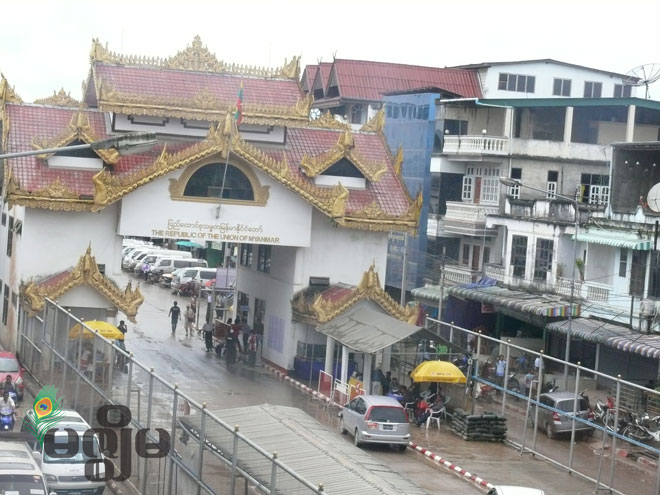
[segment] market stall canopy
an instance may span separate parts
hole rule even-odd
[[[189,241],[184,240],[182,241],[177,241],[176,244],[177,246],[202,249],[205,247],[201,245],[200,244]]]
[[[418,365],[411,374],[411,378],[415,382],[459,383],[466,383],[466,377],[453,363],[445,361],[425,361]]]
[[[347,311],[329,321],[318,326],[316,330],[329,336],[346,346],[358,352],[374,353],[395,343],[419,331],[421,327],[409,324],[388,315],[376,303],[369,301],[360,301]]]
[[[82,336],[83,339],[92,339],[95,335],[94,330],[99,332],[98,334],[110,340],[124,340],[124,334],[115,326],[105,321],[93,320],[83,322],[85,325],[93,330],[92,332],[88,328],[84,328]],[[79,323],[72,327],[69,333],[69,339],[78,339],[83,328],[83,326]]]

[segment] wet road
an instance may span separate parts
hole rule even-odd
[[[210,411],[265,403],[299,407],[325,425],[338,431],[337,410],[326,408],[288,384],[281,382],[262,368],[250,369],[238,366],[232,371],[213,353],[206,353],[201,339],[196,336],[186,338],[182,323],[178,327],[176,335],[172,336],[167,312],[175,299],[184,309],[189,298],[173,296],[168,290],[152,285],[142,285],[141,290],[146,298],[140,310],[137,324],[130,325],[126,340],[127,349],[134,353],[136,359],[172,383],[177,383],[182,391],[201,403],[205,402]],[[573,494],[580,495],[594,492],[594,486],[547,463],[529,456],[522,457],[511,448],[500,444],[464,442],[448,431],[428,430],[414,428],[412,440],[494,484],[512,484],[545,488],[547,495]],[[366,447],[365,450],[390,466],[397,472],[433,493],[478,493],[483,491],[412,451],[400,454],[383,447]],[[587,446],[582,444],[575,464],[599,460]],[[539,434],[538,444],[548,443],[547,449],[555,448],[550,441]],[[648,483],[637,483],[643,490],[626,493],[648,493]],[[206,306],[202,301],[200,310],[203,316]],[[129,277],[125,275],[120,285],[125,284]],[[617,488],[622,489],[626,485],[617,483]],[[641,478],[638,472],[630,478]]]

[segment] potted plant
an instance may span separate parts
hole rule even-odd
[[[584,282],[585,270],[585,263],[583,259],[579,258],[575,260],[576,266],[577,267],[580,274],[580,280]]]

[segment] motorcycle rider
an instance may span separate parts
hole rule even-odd
[[[6,377],[2,387],[3,391],[12,392],[17,393],[16,389],[12,381],[12,376],[8,374]]]
[[[10,431],[12,431],[14,425],[16,421],[16,406],[13,400],[9,396],[9,391],[5,389],[2,394],[2,399],[0,399],[0,414],[5,415],[12,415],[12,423]]]

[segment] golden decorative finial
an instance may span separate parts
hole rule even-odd
[[[403,154],[403,150],[402,146],[399,146],[398,150],[397,148],[397,153],[394,158],[393,166],[395,171],[397,175],[401,176],[402,174]]]
[[[378,133],[383,132],[385,123],[385,107],[383,106],[368,122],[361,127],[360,131],[370,132],[374,132]]]
[[[300,57],[293,56],[292,61],[287,63],[286,58],[284,65],[281,69],[281,74],[285,77],[289,79],[298,80],[300,73]]]
[[[71,97],[69,92],[65,92],[64,88],[60,88],[59,92],[53,91],[53,95],[49,97],[38,99],[33,102],[36,104],[41,104],[57,106],[66,107],[81,107],[81,102]]]
[[[14,103],[22,103],[22,99],[20,97],[15,91],[14,87],[10,86],[4,74],[0,73],[0,104],[5,102]]]

